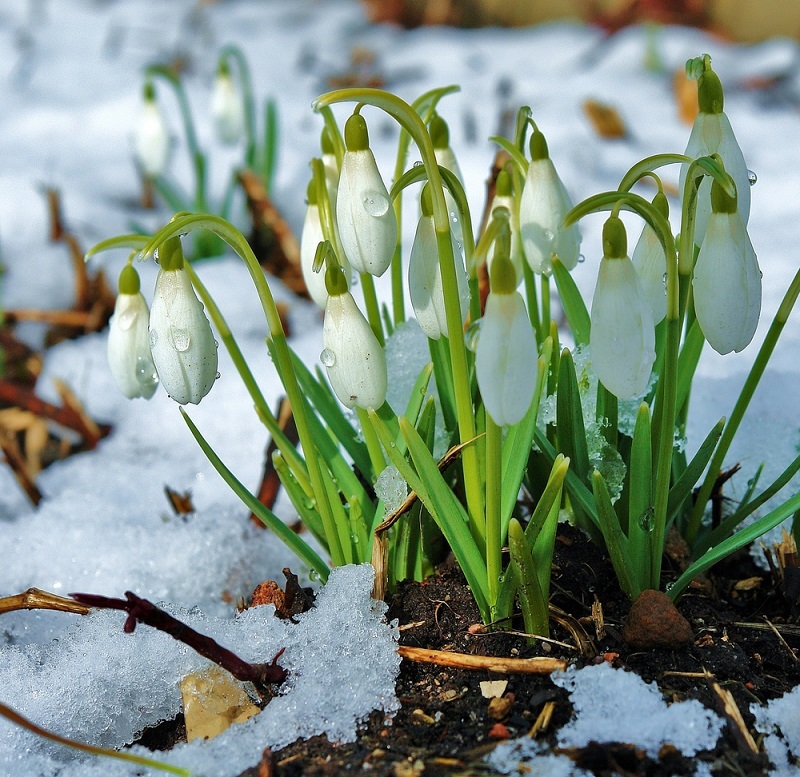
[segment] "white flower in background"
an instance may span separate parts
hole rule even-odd
[[[717,153],[722,159],[725,169],[733,179],[737,190],[739,212],[746,226],[750,210],[750,192],[749,173],[741,150],[729,121],[723,110],[723,91],[718,76],[708,68],[699,79],[698,90],[699,112],[695,120],[686,149],[685,154],[693,159]],[[705,176],[698,190],[694,240],[696,245],[702,244],[711,210],[711,177]],[[680,190],[683,194],[688,166],[683,164],[680,177]]]
[[[140,115],[134,128],[133,140],[135,157],[145,175],[149,177],[155,177],[161,174],[166,166],[169,150],[169,136],[164,119],[156,100],[154,86],[148,81],[144,88],[144,99]]]
[[[655,359],[655,337],[653,317],[646,295],[631,260],[627,255],[627,243],[624,226],[619,218],[612,216],[607,220],[603,230],[604,255],[601,262],[591,310],[591,324],[590,345],[592,364],[599,379],[608,391],[622,400],[642,395],[647,388]]]
[[[436,112],[429,123],[429,130],[435,158],[438,165],[452,172],[463,186],[464,180],[456,157],[449,143],[449,128],[446,121]],[[448,188],[444,188],[444,195],[452,232],[458,244],[462,242],[463,232],[459,211],[455,201]]]
[[[443,335],[448,336],[444,294],[441,269],[429,190],[426,184],[421,199],[422,209],[409,259],[408,278],[410,296],[416,319],[423,331],[429,338],[437,340]],[[451,230],[451,240],[457,280],[462,324],[466,319],[469,303],[469,291],[467,278],[459,248]]]
[[[341,402],[349,408],[377,409],[384,404],[387,390],[387,369],[384,351],[368,323],[349,292],[343,274],[335,267],[327,270],[330,294],[326,304],[322,336],[324,346],[319,358],[325,367],[332,389]]]
[[[211,103],[211,112],[217,135],[225,143],[231,145],[237,144],[245,134],[245,114],[243,97],[232,78],[227,63],[222,60],[218,69],[213,88]]]
[[[321,143],[322,159],[331,207],[333,212],[336,213],[337,192],[338,188],[340,175],[338,162],[333,145],[327,127],[323,129],[321,136]]]
[[[728,197],[719,185],[714,181],[711,197],[713,207],[694,270],[693,287],[695,311],[706,340],[720,354],[742,351],[753,338],[760,315],[762,290],[761,274],[755,253],[734,198]]]
[[[655,232],[649,225],[645,224],[633,252],[631,258],[644,291],[650,305],[654,323],[658,325],[666,316],[666,257],[663,246]],[[663,193],[659,192],[653,200],[654,206],[660,210],[664,216],[668,218],[668,205],[666,197]]]
[[[567,269],[573,269],[578,261],[581,236],[576,224],[563,228],[563,220],[573,204],[549,156],[546,142],[542,133],[536,129],[531,137],[530,148],[532,156],[521,195],[519,206],[519,224],[524,253],[529,265],[534,272],[549,275],[552,271],[551,255],[556,254]]]
[[[486,411],[498,426],[517,424],[530,408],[536,382],[538,353],[535,336],[524,301],[516,288],[516,271],[507,256],[497,256],[491,275],[491,290],[487,298],[484,315],[481,320],[475,358],[476,377]]]
[[[345,126],[346,151],[343,159],[336,202],[337,221],[342,246],[351,266],[359,272],[380,276],[389,268],[395,248],[397,237],[397,223],[387,190],[378,170],[373,153],[369,147],[366,123],[359,114],[354,114],[348,120]]]
[[[490,212],[500,207],[506,208],[510,214],[511,241],[510,246],[510,259],[514,268],[517,280],[517,286],[522,281],[524,256],[520,239],[518,208],[513,196],[511,178],[507,170],[503,169],[498,173],[495,190],[495,195],[492,201]],[[496,242],[488,253],[487,264],[487,271],[490,275],[496,249]]]
[[[179,238],[171,238],[158,248],[161,268],[157,277],[150,316],[150,343],[153,360],[160,380],[170,397],[180,404],[197,403],[209,392],[217,376],[218,359],[216,343],[202,304],[195,294],[191,281],[183,266],[183,261]]]
[[[128,398],[143,397],[148,400],[154,393],[158,384],[158,378],[150,350],[148,326],[149,312],[146,302],[139,290],[139,277],[137,271],[128,263],[121,272],[119,284],[119,293],[116,300],[114,312],[110,320],[107,354],[110,371],[121,393]]]

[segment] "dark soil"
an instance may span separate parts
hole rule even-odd
[[[438,574],[422,583],[404,583],[390,599],[388,617],[399,619],[402,645],[508,657],[550,656],[567,659],[579,666],[607,661],[619,670],[635,671],[646,681],[656,681],[667,701],[696,699],[723,715],[720,703],[712,690],[712,682],[730,692],[760,752],[753,753],[736,726],[729,722],[715,749],[689,759],[666,745],[655,760],[625,743],[604,743],[567,751],[556,749],[557,731],[573,714],[568,693],[551,682],[548,676],[492,674],[403,661],[396,687],[401,708],[389,726],[378,712],[360,729],[356,743],[335,746],[322,737],[297,742],[277,752],[265,752],[261,763],[239,777],[284,777],[365,773],[395,777],[492,774],[483,759],[501,740],[528,734],[548,701],[553,712],[548,725],[536,736],[594,775],[645,775],[653,777],[694,774],[697,759],[708,762],[714,775],[762,775],[770,768],[748,707],[754,702],[765,703],[800,685],[800,665],[795,654],[800,646],[798,619],[780,586],[744,554],[715,568],[713,576],[686,592],[678,608],[691,624],[694,640],[686,649],[631,651],[622,643],[621,631],[631,604],[619,589],[611,564],[598,548],[576,530],[562,524],[557,538],[552,579],[551,602],[581,624],[590,638],[589,651],[538,642],[532,646],[524,637],[506,633],[473,633],[481,619],[457,564],[446,562]],[[508,679],[503,703],[493,705],[481,694],[481,680]],[[573,634],[551,620],[551,637],[571,647],[576,644]],[[591,605],[601,606],[606,634],[597,637]],[[782,633],[784,644],[769,624]]]

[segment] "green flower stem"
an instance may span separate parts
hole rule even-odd
[[[318,508],[329,543],[330,553],[334,566],[343,564],[343,550],[340,546],[331,508],[328,503],[317,453],[306,415],[304,400],[292,364],[291,354],[275,302],[261,266],[243,235],[227,221],[212,215],[187,215],[175,219],[156,234],[142,251],[143,257],[147,258],[168,238],[198,229],[205,229],[219,236],[243,259],[254,283],[266,318],[274,351],[276,368],[283,382],[294,416],[299,438],[305,455],[309,473]]]
[[[550,276],[542,274],[540,279],[541,287],[541,311],[540,315],[541,319],[542,327],[548,327],[547,331],[540,330],[539,335],[539,341],[543,342],[549,334],[549,329],[551,318],[550,291]]]
[[[523,260],[523,275],[528,313],[533,328],[540,343],[547,339],[542,337],[543,327],[542,320],[539,313],[538,295],[536,289],[536,277],[529,265],[527,260]],[[547,336],[549,336],[549,321],[548,324]]]
[[[727,423],[708,469],[706,477],[697,496],[696,501],[688,522],[685,536],[691,547],[697,539],[704,511],[725,458],[736,433],[786,323],[800,293],[800,270],[795,275],[772,322]]]
[[[487,592],[492,621],[499,617],[496,610],[502,572],[502,560],[501,549],[503,540],[501,522],[502,454],[502,428],[495,423],[487,412],[485,417],[486,429],[485,443],[486,453],[486,528],[485,532],[486,547]]]
[[[359,274],[368,321],[372,330],[381,346],[385,346],[385,340],[378,302],[374,283],[374,279],[372,275],[368,273],[361,273]]]
[[[205,155],[200,149],[187,95],[179,78],[174,69],[161,65],[152,65],[146,69],[145,74],[148,77],[158,76],[170,84],[177,98],[183,123],[185,137],[194,168],[195,176],[195,186],[194,207],[197,212],[207,211],[205,192],[206,164]]]
[[[361,102],[382,109],[398,121],[416,143],[426,170],[431,187],[433,216],[441,267],[457,415],[460,442],[465,443],[475,438],[475,427],[467,353],[465,346],[454,255],[450,232],[450,222],[443,189],[442,176],[436,160],[431,140],[423,121],[412,107],[397,97],[381,90],[365,88],[335,90],[318,98],[314,104],[315,110],[340,102]],[[467,446],[461,454],[470,523],[480,528],[484,520],[483,499],[477,446]]]
[[[623,177],[619,186],[619,190],[625,192],[629,191],[642,177],[663,166],[671,164],[690,164],[694,161],[692,158],[682,154],[658,154],[644,159],[635,164]]]
[[[239,47],[233,44],[228,44],[221,49],[220,58],[229,61],[235,61],[244,106],[246,143],[245,162],[248,168],[254,169],[256,162],[256,148],[255,105],[250,70],[245,56]]]
[[[367,411],[360,407],[356,407],[356,411],[367,448],[372,466],[373,471],[376,477],[386,468],[386,463],[380,442],[369,418]]]

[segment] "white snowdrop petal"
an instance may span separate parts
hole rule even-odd
[[[581,237],[577,225],[562,229],[563,218],[572,207],[572,202],[549,157],[532,161],[529,167],[519,204],[519,224],[525,257],[534,272],[548,274],[552,271],[551,256],[555,253],[567,268],[571,269],[577,264]]]
[[[216,378],[218,363],[217,346],[202,304],[196,295],[185,270],[165,270],[161,269],[157,277],[150,317],[150,343],[153,360],[160,379],[170,397],[181,404],[191,403],[196,404],[209,392]]]
[[[631,258],[652,312],[654,323],[658,324],[665,318],[667,305],[665,276],[666,270],[666,256],[662,245],[653,229],[647,223],[642,231]]]
[[[317,247],[324,239],[320,218],[319,207],[315,205],[308,205],[301,235],[300,247],[301,269],[307,289],[313,301],[324,310],[328,295],[325,280],[325,266],[321,268],[319,272],[313,272],[313,265],[316,255]],[[352,273],[349,263],[343,258],[341,265],[349,286]]]
[[[233,145],[239,142],[245,133],[245,120],[243,100],[231,77],[227,75],[219,75],[215,80],[212,94],[211,107],[211,112],[217,134],[224,143]]]
[[[736,213],[713,213],[709,219],[707,231],[694,269],[693,286],[695,309],[699,323],[708,342],[720,354],[742,351],[753,338],[760,317],[762,287],[761,274],[756,256],[741,217]]]
[[[336,202],[336,213],[340,237],[346,256],[353,268],[360,272],[380,276],[387,270],[391,262],[397,239],[397,223],[387,190],[378,170],[373,153],[370,149],[346,152],[343,159]]]
[[[367,409],[377,409],[385,402],[387,388],[387,374],[385,354],[374,333],[349,292],[328,298],[323,326],[323,360],[331,386],[339,399],[348,408],[359,407]]]
[[[165,168],[169,150],[169,137],[164,119],[158,106],[153,100],[146,100],[143,105],[141,113],[134,130],[133,142],[136,158],[147,176],[154,177],[161,174]]]
[[[487,299],[485,313],[482,319],[475,360],[476,376],[486,410],[497,425],[512,425],[518,423],[529,409],[533,396],[536,381],[538,352],[535,337],[522,296],[517,292],[510,294],[490,293]]]
[[[110,320],[107,352],[109,367],[115,381],[122,394],[129,398],[143,397],[149,399],[157,389],[158,379],[150,351],[148,325],[149,314],[146,302],[141,293],[131,294],[120,293],[117,298],[113,315]]]
[[[621,399],[628,399],[643,394],[647,387],[655,358],[655,337],[652,313],[630,258],[602,258],[592,305],[590,346],[592,362],[599,379],[610,392]]]

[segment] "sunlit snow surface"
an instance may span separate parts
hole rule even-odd
[[[85,247],[141,223],[152,230],[172,214],[138,210],[138,181],[131,160],[131,133],[139,108],[143,68],[154,61],[188,60],[186,82],[202,148],[211,152],[210,197],[220,201],[235,152],[216,144],[208,111],[217,51],[229,41],[240,45],[250,60],[258,101],[270,95],[278,104],[281,139],[274,199],[296,232],[302,224],[309,158],[317,154],[321,121],[310,109],[311,100],[327,88],[327,78],[347,72],[353,46],[368,46],[387,85],[409,101],[431,87],[459,82],[462,91],[442,101],[476,221],[483,209],[486,179],[495,149],[485,138],[511,128],[500,119],[529,104],[573,199],[612,189],[632,163],[655,153],[684,151],[689,129],[677,120],[671,90],[671,74],[688,58],[708,51],[727,89],[725,106],[750,167],[757,173],[749,229],[764,275],[764,314],[754,343],[738,356],[704,355],[692,396],[688,448],[695,447],[718,417],[728,413],[797,264],[800,224],[797,214],[798,116],[794,103],[743,89],[743,84],[787,70],[798,53],[796,44],[781,40],[751,47],[731,47],[694,30],[664,29],[656,42],[665,70],[653,73],[643,68],[647,36],[642,29],[628,29],[606,42],[596,29],[565,24],[517,31],[369,28],[355,0],[236,0],[201,6],[193,0],[108,2],[12,0],[0,6],[0,148],[0,257],[4,266],[1,303],[8,308],[66,308],[72,300],[72,275],[65,246],[48,243],[43,186],[60,189],[66,221]],[[267,660],[284,644],[292,668],[337,655],[331,688],[368,694],[344,711],[316,684],[301,693],[301,683],[272,705],[297,704],[307,725],[272,728],[267,715],[226,735],[235,746],[209,744],[210,774],[256,764],[264,747],[326,730],[332,737],[353,738],[355,721],[373,708],[392,709],[393,638],[367,600],[368,583],[360,570],[342,573],[351,593],[331,591],[330,624],[323,624],[324,606],[296,627],[264,622],[258,610],[234,621],[221,595],[235,599],[289,565],[302,574],[299,564],[268,534],[249,527],[245,511],[220,480],[191,439],[176,407],[160,390],[150,402],[125,400],[117,394],[105,363],[105,336],[95,335],[49,350],[39,388],[42,398],[55,399],[51,378],[66,380],[95,418],[115,428],[96,450],[50,466],[38,480],[46,499],[33,511],[5,468],[0,469],[0,593],[11,594],[35,586],[64,594],[76,590],[119,596],[127,589],[175,608],[200,609],[186,617],[247,656]],[[0,698],[60,732],[119,746],[143,723],[177,707],[176,679],[199,661],[170,641],[140,628],[132,638],[121,633],[121,617],[105,614],[85,617],[24,612],[0,619]],[[795,455],[800,439],[797,394],[799,329],[793,315],[726,464],[743,463],[732,485],[736,495],[762,460],[767,485]],[[228,357],[220,352],[220,378],[207,400],[188,411],[222,458],[250,489],[259,483],[266,439]],[[217,300],[270,403],[276,403],[280,389],[264,345],[266,326],[249,277],[239,261],[229,258],[196,268]],[[34,741],[0,720],[0,775],[134,774],[130,767],[84,760],[72,765],[73,754]],[[319,314],[274,283],[275,296],[291,303],[292,345],[308,364],[316,363],[321,347]],[[617,107],[630,131],[622,142],[595,136],[580,108],[589,97]],[[156,86],[174,138],[170,172],[189,190],[190,167],[173,94],[160,82]],[[395,164],[393,121],[366,107],[373,149],[386,178]],[[601,216],[582,222],[584,261],[573,274],[587,296],[595,284]],[[191,492],[198,513],[184,521],[170,516],[163,486]],[[418,206],[408,195],[402,233],[407,247],[413,236]],[[171,760],[200,769],[190,746],[169,754]],[[112,280],[126,258],[122,251],[105,259]],[[153,286],[155,267],[140,266],[146,296]],[[373,661],[384,668],[381,682],[364,677]],[[330,643],[302,643],[310,626]],[[396,374],[392,385],[410,386],[415,376]],[[378,282],[379,298],[389,300],[388,277]],[[785,82],[783,95],[797,95],[795,77]],[[368,659],[357,649],[377,634]],[[35,342],[42,332],[28,325],[20,330]],[[676,184],[679,171],[668,168],[664,180]],[[279,502],[281,516],[293,518],[289,505]],[[247,225],[238,202],[236,222]],[[630,219],[632,245],[639,227]]]

